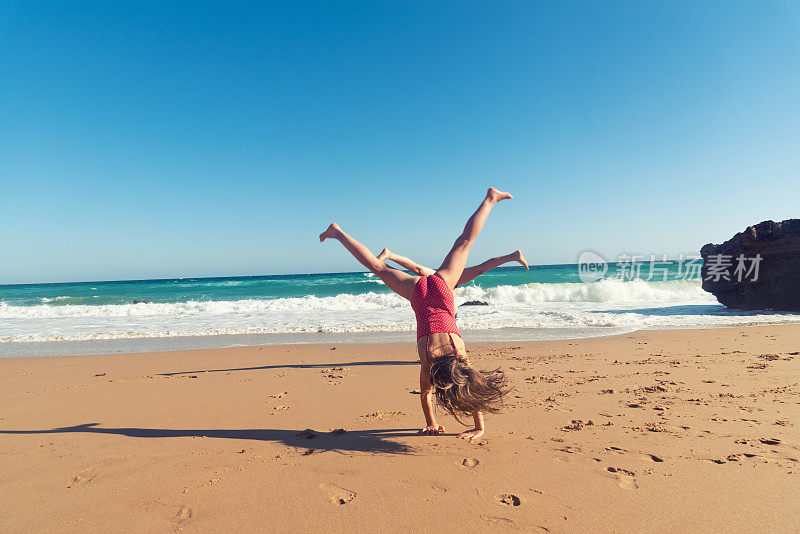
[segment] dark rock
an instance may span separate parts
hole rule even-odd
[[[731,308],[751,310],[755,309],[800,311],[800,219],[789,219],[781,222],[765,221],[750,227],[720,245],[707,244],[700,250],[703,261],[701,272],[703,289],[714,294],[720,303]]]
[[[461,304],[461,306],[486,306],[490,305],[487,302],[474,300],[476,301],[468,301]]]

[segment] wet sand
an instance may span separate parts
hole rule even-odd
[[[487,433],[478,443],[466,443],[454,436],[464,428],[448,416],[439,416],[449,435],[430,437],[416,433],[423,423],[418,394],[418,368],[414,343],[373,345],[291,345],[128,355],[0,359],[0,532],[73,531],[143,532],[198,531],[381,530],[595,532],[672,531],[799,532],[800,526],[800,325],[702,330],[646,331],[605,338],[550,342],[471,344],[466,338],[471,360],[479,366],[505,368],[516,388],[504,414],[487,417]]]

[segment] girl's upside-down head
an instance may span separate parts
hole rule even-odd
[[[431,363],[430,380],[438,404],[460,421],[462,416],[472,416],[475,412],[492,413],[498,413],[502,408],[504,396],[508,393],[510,389],[504,374],[500,369],[485,371],[474,368],[462,357],[456,354],[450,354],[434,358]]]

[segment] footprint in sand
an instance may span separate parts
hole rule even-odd
[[[148,500],[142,502],[140,506],[145,511],[170,524],[175,531],[182,530],[195,515],[194,511],[187,506],[182,506],[176,503],[169,503],[156,500]]]
[[[334,368],[324,369],[320,371],[325,379],[332,385],[339,384],[340,380],[350,376],[347,371],[351,370],[347,367],[332,367]]]
[[[654,462],[659,463],[665,462],[663,458],[657,455],[648,453],[633,453],[649,459]],[[615,452],[619,454],[625,454],[631,452],[627,450],[619,447],[614,446],[610,446],[605,449],[610,452]]]
[[[405,415],[402,411],[377,411],[370,413],[361,415],[360,418],[381,418],[394,416]]]
[[[73,486],[86,484],[92,481],[96,476],[95,474],[78,474],[70,478],[70,483],[66,488],[70,488]]]
[[[516,527],[515,522],[511,519],[503,517],[495,516],[491,516],[481,515],[481,519],[485,521],[489,526],[496,528],[502,529],[504,530],[514,528]]]
[[[326,491],[328,494],[330,502],[337,505],[343,505],[348,503],[355,499],[356,493],[352,491],[334,484],[320,484],[319,487]]]
[[[637,489],[638,485],[635,478],[635,473],[631,471],[621,468],[611,467],[607,467],[607,472],[615,474],[618,481],[618,486],[624,489]]]
[[[471,457],[467,457],[466,459],[465,457],[461,463],[462,467],[473,468],[477,466],[480,463],[478,459]]]
[[[172,519],[171,523],[176,527],[182,526],[193,517],[193,511],[188,507],[183,507],[179,508],[179,509]]]
[[[505,505],[509,505],[515,507],[520,505],[521,501],[519,497],[511,493],[506,493],[504,494],[500,494],[495,497],[498,502]]]
[[[70,483],[66,488],[70,488],[73,486],[86,484],[92,481],[97,475],[94,473],[89,473],[97,466],[92,466],[71,477],[70,479]]]

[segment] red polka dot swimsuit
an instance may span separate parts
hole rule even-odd
[[[427,276],[420,277],[415,286],[411,301],[411,305],[415,313],[417,321],[417,340],[434,333],[452,333],[460,336],[455,320],[455,308],[453,291],[448,287],[446,283],[440,276],[435,274]]]

